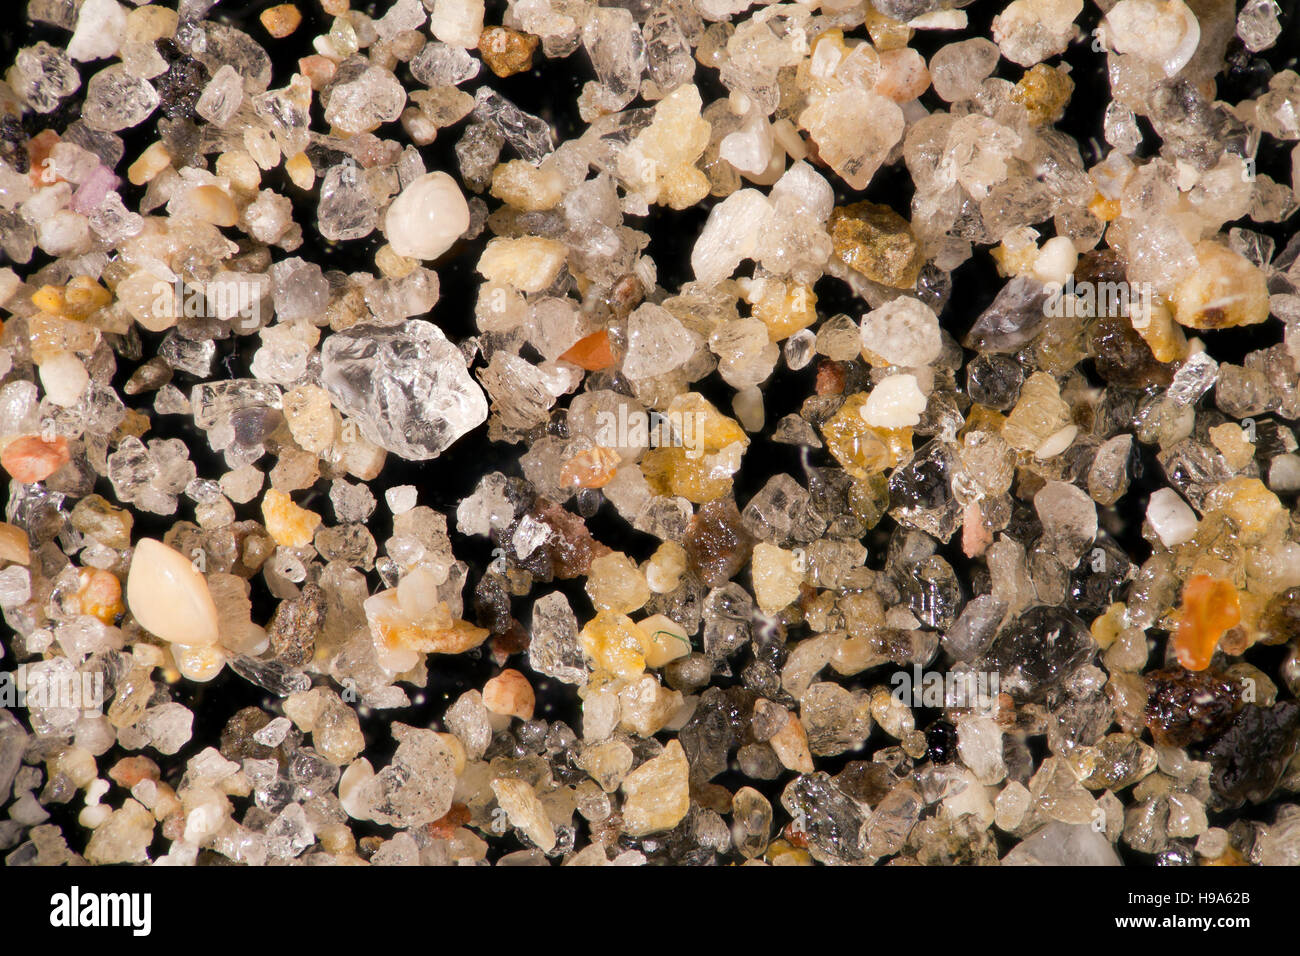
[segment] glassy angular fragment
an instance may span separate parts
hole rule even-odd
[[[387,329],[359,325],[328,337],[322,349],[321,368],[322,383],[340,409],[354,418],[368,439],[407,459],[422,460],[437,457],[457,439],[486,420],[488,409],[484,394],[470,376],[461,351],[432,323],[414,319],[399,328]]]

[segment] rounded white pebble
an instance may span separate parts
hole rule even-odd
[[[1078,262],[1078,253],[1072,240],[1062,235],[1047,240],[1040,249],[1033,263],[1032,272],[1035,278],[1046,284],[1054,283],[1064,286],[1068,278],[1074,271]]]
[[[1194,512],[1173,489],[1164,488],[1156,491],[1150,497],[1146,514],[1147,520],[1165,547],[1171,548],[1190,539],[1196,532],[1198,521]]]
[[[39,364],[39,378],[49,400],[60,407],[73,407],[79,404],[89,382],[89,376],[84,366],[74,353],[69,351],[58,351]]]
[[[107,794],[111,788],[110,783],[102,778],[97,778],[86,788],[85,799],[85,805],[89,807],[97,805],[103,796]]]
[[[405,257],[426,260],[434,259],[446,252],[469,227],[471,216],[464,196],[456,182],[446,173],[435,171],[418,178],[404,189],[389,207],[385,219],[385,234],[394,252]]]
[[[129,609],[141,626],[164,640],[193,647],[214,644],[218,641],[218,614],[205,579],[182,554],[156,540],[145,538],[136,544],[128,574],[126,598]]]
[[[78,814],[78,823],[87,829],[94,829],[106,822],[113,812],[112,806],[97,803],[86,807]]]
[[[918,385],[915,377],[909,373],[889,376],[881,380],[869,394],[861,410],[861,417],[872,427],[891,428],[909,427],[918,424],[927,404],[927,399]]]
[[[1035,457],[1040,460],[1047,460],[1057,456],[1070,447],[1078,433],[1078,427],[1074,425],[1068,425],[1051,434],[1035,451]]]

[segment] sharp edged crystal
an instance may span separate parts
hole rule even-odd
[[[459,438],[486,420],[488,409],[482,390],[471,379],[460,351],[436,326],[424,320],[413,320],[398,328],[386,329],[358,325],[328,338],[322,351],[322,382],[339,408],[354,418],[367,438],[401,457],[419,460],[435,458]]]

